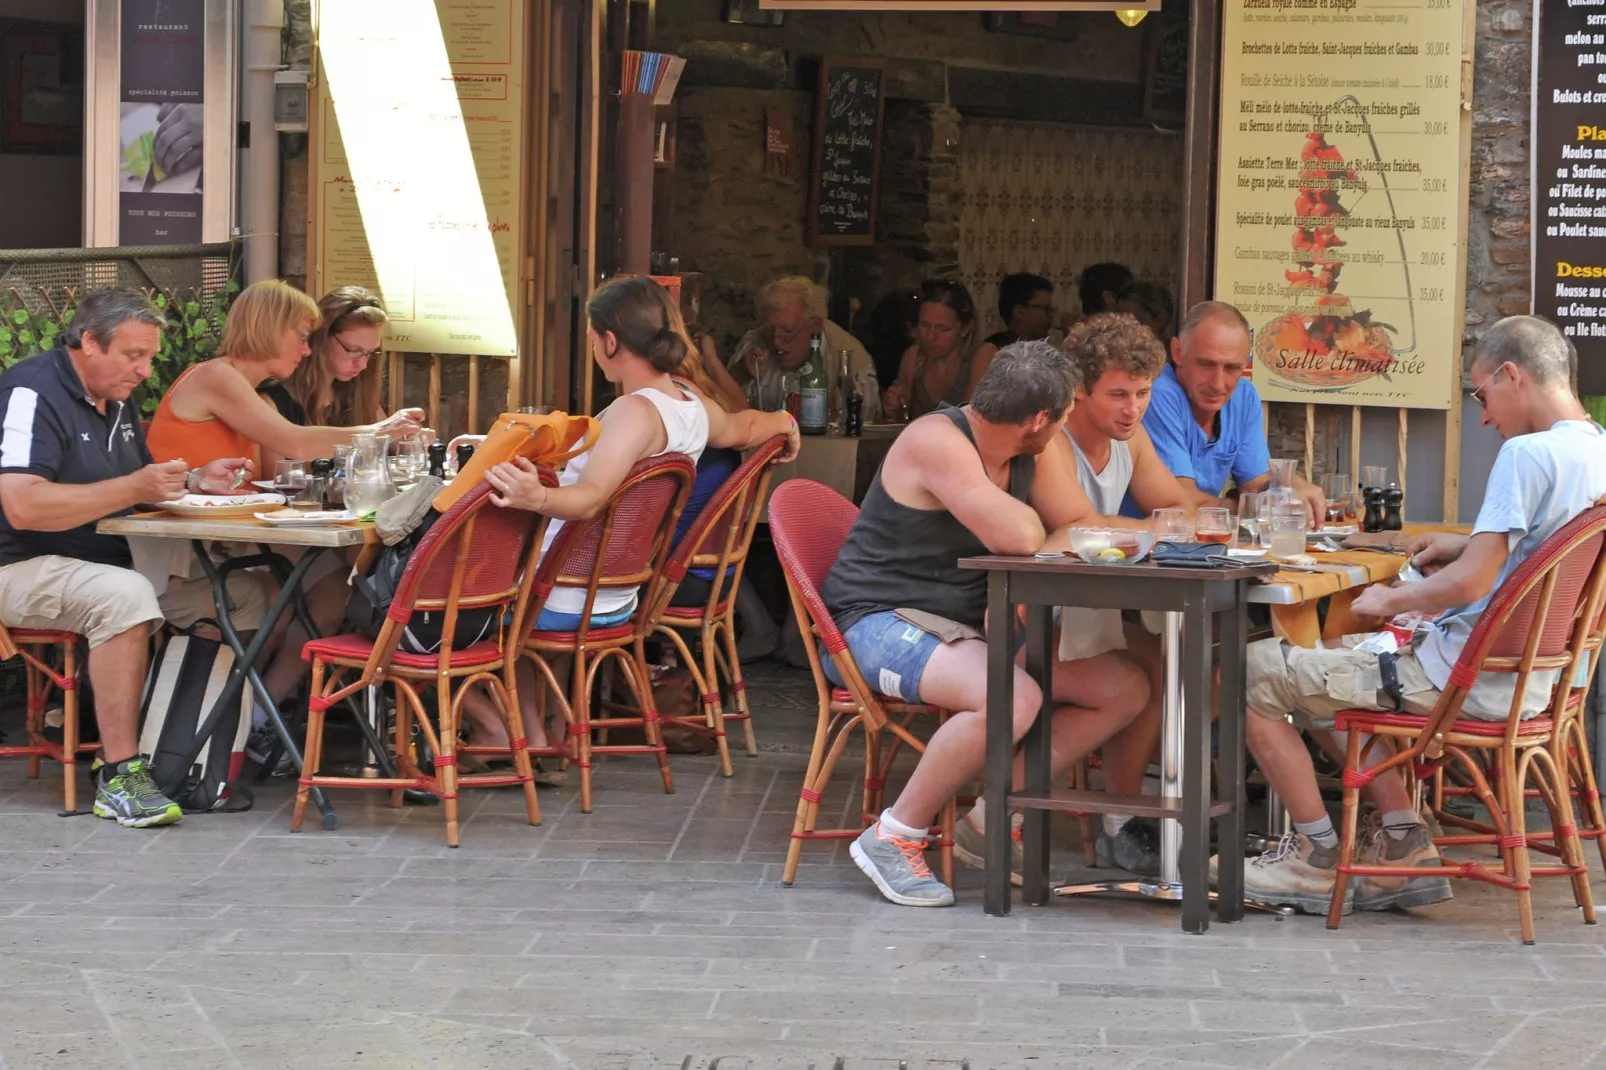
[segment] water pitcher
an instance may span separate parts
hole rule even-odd
[[[395,487],[390,474],[388,462],[389,439],[386,435],[372,434],[353,435],[353,452],[350,458],[345,486],[345,505],[348,510],[359,515],[374,511],[395,494]]]

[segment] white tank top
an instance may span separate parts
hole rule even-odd
[[[702,401],[682,385],[683,397],[677,398],[655,388],[644,388],[633,393],[654,405],[666,433],[666,446],[654,457],[667,453],[684,453],[696,464],[706,446],[709,432],[708,416]],[[637,601],[637,589],[598,590],[592,609],[592,618],[633,610]],[[579,615],[584,609],[585,589],[559,586],[553,590],[545,606],[552,611]],[[590,451],[572,459],[559,475],[558,486],[571,486],[578,481],[590,456]],[[543,556],[563,527],[564,521],[555,519],[548,526],[542,548]]]
[[[1096,510],[1102,515],[1111,516],[1118,515],[1128,490],[1133,472],[1133,463],[1128,442],[1112,439],[1110,456],[1102,472],[1095,472],[1089,459],[1066,427],[1064,432],[1075,453],[1079,482]]]
[[[1121,614],[1119,610],[1096,610],[1083,607],[1066,607],[1061,610],[1060,661],[1073,661],[1094,657],[1112,650],[1127,649]],[[1129,443],[1112,439],[1110,456],[1101,472],[1095,472],[1090,460],[1066,427],[1063,432],[1073,449],[1076,460],[1078,480],[1094,508],[1104,516],[1118,516],[1132,477],[1133,465]]]

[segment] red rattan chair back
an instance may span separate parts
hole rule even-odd
[[[792,479],[777,487],[769,501],[769,519],[772,537],[788,579],[802,600],[827,649],[833,656],[846,649],[845,641],[825,605],[819,592],[858,515],[858,508],[832,489],[812,480]]]
[[[721,601],[730,596],[740,578],[740,568],[745,564],[769,483],[772,459],[786,446],[786,436],[775,436],[755,449],[720,486],[671,553],[663,569],[663,583],[654,601],[655,611],[666,605],[690,567],[716,570],[706,611],[712,615]],[[735,569],[727,583],[727,570]]]
[[[637,462],[598,514],[587,521],[566,523],[542,557],[533,584],[535,607],[528,619],[532,622],[556,585],[587,590],[582,619],[588,621],[598,589],[637,588],[652,581],[661,570],[677,522],[696,474],[690,458],[680,453],[668,453]]]
[[[1565,708],[1564,698],[1592,630],[1599,635],[1606,570],[1602,552],[1606,545],[1606,505],[1594,505],[1564,525],[1532,552],[1495,592],[1474,627],[1452,671],[1440,711],[1447,720],[1459,714],[1460,706],[1482,672],[1500,672],[1516,676],[1516,697],[1511,716],[1513,730],[1521,712],[1521,699],[1529,676],[1535,671],[1559,671],[1559,677],[1550,706],[1557,712]]]

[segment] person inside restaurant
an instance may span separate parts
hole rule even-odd
[[[1035,340],[1047,337],[1053,325],[1054,310],[1053,283],[1045,277],[1028,273],[1016,273],[1004,277],[999,286],[998,311],[1005,328],[988,337],[983,344],[992,346],[995,351],[1020,340]]]
[[[1078,296],[1084,317],[1099,313],[1115,311],[1118,298],[1124,288],[1134,280],[1134,273],[1123,264],[1112,262],[1101,262],[1086,267],[1078,278]]]
[[[903,352],[897,380],[883,392],[883,410],[889,414],[902,414],[910,422],[945,405],[961,405],[973,393],[977,381],[997,351],[991,344],[977,342],[976,309],[964,284],[949,280],[926,280],[919,289],[920,300],[914,342]]]
[[[1412,561],[1427,575],[1418,582],[1369,587],[1353,601],[1356,615],[1387,622],[1408,614],[1419,620],[1413,641],[1393,655],[1394,687],[1381,669],[1379,655],[1356,648],[1367,635],[1346,637],[1341,648],[1303,649],[1272,638],[1253,643],[1247,651],[1247,746],[1294,821],[1294,831],[1245,868],[1245,896],[1260,901],[1326,914],[1335,882],[1339,840],[1322,798],[1301,730],[1311,731],[1329,753],[1344,753],[1332,730],[1336,713],[1346,709],[1399,709],[1416,716],[1431,713],[1476,622],[1494,593],[1535,549],[1571,519],[1606,495],[1606,431],[1589,417],[1571,388],[1575,350],[1553,323],[1520,315],[1502,320],[1487,330],[1473,349],[1469,372],[1485,423],[1505,439],[1488,477],[1485,497],[1470,535],[1424,534],[1411,545]],[[1366,790],[1379,815],[1357,850],[1359,864],[1432,865],[1438,853],[1398,769],[1374,778]],[[1429,905],[1452,897],[1447,878],[1426,876],[1412,879],[1357,877],[1346,887],[1357,910]],[[1513,674],[1482,672],[1465,700],[1462,716],[1505,722],[1516,694]],[[1523,717],[1535,715],[1547,707],[1558,670],[1533,672],[1522,700]]]
[[[264,455],[305,460],[332,456],[336,445],[348,443],[354,434],[368,431],[410,433],[420,429],[423,410],[406,408],[386,418],[344,426],[295,424],[257,391],[265,381],[294,382],[301,366],[312,353],[311,339],[323,321],[323,309],[307,295],[282,280],[265,280],[242,290],[231,307],[217,357],[194,364],[175,379],[160,402],[150,428],[150,450],[159,462],[185,456],[194,465],[237,455],[250,459],[249,472],[261,472]],[[339,623],[348,595],[339,574],[345,569],[339,555],[325,555],[314,563],[305,580],[309,613],[318,628],[327,631]],[[270,694],[280,701],[290,695],[305,676],[300,654],[305,638],[299,625],[292,623],[263,676]],[[176,546],[170,566],[175,577],[193,576],[200,570],[185,546]],[[257,709],[253,716],[257,737],[249,749],[260,758],[262,745],[271,745],[271,727],[266,711]],[[321,364],[331,343],[349,354],[346,345],[361,350],[367,344],[354,335],[343,340],[331,333],[316,359]],[[369,411],[339,408],[330,401],[327,415],[378,416],[377,402]],[[360,384],[342,395],[354,404],[363,396]],[[323,404],[314,392],[307,394],[315,410]],[[378,330],[364,329],[364,336],[371,340]]]
[[[1117,297],[1114,311],[1132,316],[1151,331],[1163,346],[1169,344],[1175,319],[1175,303],[1168,289],[1161,284],[1148,280],[1134,280],[1123,287]]]
[[[1129,496],[1147,517],[1160,508],[1192,508],[1191,497],[1165,465],[1142,426],[1154,380],[1165,361],[1165,350],[1151,332],[1128,315],[1100,313],[1077,322],[1067,334],[1061,349],[1077,369],[1079,381],[1063,432],[1049,448],[1062,453],[1098,516],[1097,526],[1140,526],[1148,523],[1119,516],[1122,504]],[[1147,765],[1158,756],[1162,716],[1162,657],[1158,639],[1134,619],[1124,623],[1121,611],[1062,607],[1059,659],[1069,661],[1125,650],[1143,667],[1150,680],[1150,699],[1140,716],[1110,738],[1102,748],[1104,785],[1110,793],[1135,796],[1143,793]],[[1095,843],[1098,865],[1115,866],[1146,877],[1159,873],[1159,826],[1156,820],[1115,813],[1104,815]],[[1046,550],[1070,547],[1062,531],[1050,537]]]
[[[17,363],[0,376],[0,623],[10,628],[66,630],[85,637],[102,752],[93,764],[95,814],[131,828],[179,822],[182,810],[158,790],[136,748],[151,629],[165,620],[184,629],[216,613],[207,579],[169,581],[161,594],[136,570],[125,538],[96,533],[97,521],[192,493],[227,493],[247,467],[245,457],[216,458],[198,467],[180,456],[156,463],[147,447],[132,394],[150,377],[166,319],[147,297],[134,291],[104,290],[82,296],[57,348]],[[235,572],[227,583],[243,626],[257,626],[266,610],[265,591],[255,578]]]
[[[874,363],[878,381],[887,384],[895,383],[903,355],[915,340],[915,331],[921,302],[919,294],[901,290],[895,290],[886,294],[872,306],[862,326],[857,326]]]
[[[784,407],[783,377],[800,369],[808,361],[813,335],[820,334],[826,363],[828,389],[834,390],[842,353],[847,351],[849,371],[863,400],[863,417],[867,422],[876,419],[882,410],[874,366],[864,346],[851,334],[827,317],[827,294],[821,286],[802,276],[788,276],[771,281],[759,292],[758,301],[766,322],[742,335],[727,366],[736,384],[746,390],[749,402],[759,408],[774,410]]]
[[[1043,452],[1060,433],[1076,380],[1076,369],[1056,348],[1042,341],[1017,343],[1000,351],[966,407],[946,407],[915,421],[894,440],[820,593],[869,686],[890,697],[956,711],[935,731],[897,800],[850,846],[851,857],[888,900],[904,906],[951,906],[954,895],[924,861],[928,830],[941,807],[981,770],[984,747],[988,627],[1011,627],[1012,622],[986,621],[987,574],[958,569],[958,559],[985,554],[1031,554],[1042,548],[1048,532],[1087,521],[1094,514],[1073,473]],[[1142,670],[1125,656],[1113,653],[1085,660],[1055,662],[1051,687],[1056,704],[1051,763],[1056,775],[1129,723],[1147,703],[1149,686]],[[1017,741],[1037,718],[1042,699],[1038,686],[1020,667],[1015,667],[1013,725]],[[955,854],[972,864],[986,855],[980,803],[955,829]],[[843,681],[828,655],[826,673],[839,687]],[[1011,849],[1012,872],[1020,874],[1020,850]]]
[[[486,480],[496,489],[492,501],[499,506],[525,509],[550,517],[541,551],[549,549],[566,523],[590,519],[601,510],[638,461],[668,453],[682,453],[696,462],[708,446],[738,450],[751,449],[779,434],[789,439],[776,463],[794,459],[801,441],[795,419],[788,413],[747,409],[730,413],[677,376],[689,356],[685,331],[667,291],[646,276],[619,277],[600,287],[587,303],[588,339],[592,357],[608,381],[616,385],[619,397],[600,414],[601,432],[593,448],[567,462],[554,488],[543,485],[536,467],[524,458],[487,469]],[[588,589],[561,585],[551,592],[533,628],[544,631],[573,631],[582,623]],[[492,699],[478,688],[467,694],[462,708],[476,744],[507,746],[506,724]],[[553,724],[542,724],[537,709],[539,679],[527,659],[518,666],[518,687],[529,745],[540,748],[561,731],[561,712]],[[636,610],[639,592],[633,589],[597,591],[588,618],[593,628],[626,622]]]
[[[1245,374],[1250,352],[1249,322],[1232,304],[1208,300],[1190,308],[1170,345],[1171,361],[1160,370],[1144,424],[1162,460],[1188,490],[1198,506],[1219,506],[1230,481],[1240,492],[1259,492],[1271,486],[1270,457],[1260,396]],[[1320,488],[1296,474],[1294,488],[1307,502],[1310,523],[1318,529],[1325,519],[1325,502]],[[1135,507],[1128,506],[1127,515],[1140,515]]]

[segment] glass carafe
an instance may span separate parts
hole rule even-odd
[[[360,516],[374,511],[395,494],[395,487],[391,478],[388,461],[388,436],[375,434],[360,434],[353,436],[353,452],[349,460],[345,488],[345,508]]]
[[[1275,514],[1306,511],[1304,500],[1293,485],[1299,462],[1295,459],[1272,459],[1270,463],[1271,483],[1265,495],[1268,500],[1263,505],[1263,510]]]

